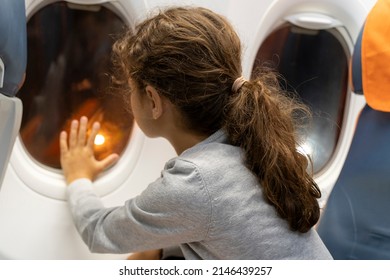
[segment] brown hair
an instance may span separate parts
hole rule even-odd
[[[245,164],[257,176],[266,198],[276,209],[280,216],[288,221],[292,230],[307,232],[319,220],[319,207],[317,199],[320,195],[320,191],[315,182],[307,172],[308,161],[306,157],[297,151],[296,119],[302,116],[301,112],[307,112],[306,107],[285,95],[279,85],[278,77],[271,71],[263,71],[255,78],[245,82],[237,92],[232,92],[232,86],[235,80],[241,76],[241,46],[239,37],[226,19],[205,8],[171,8],[137,25],[135,33],[129,32],[114,45],[115,60],[124,72],[125,82],[130,76],[141,90],[147,85],[151,85],[170,100],[180,111],[183,116],[186,127],[205,134],[210,134],[222,128],[226,131],[231,143],[242,148],[245,152]]]

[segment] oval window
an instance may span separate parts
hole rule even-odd
[[[20,133],[21,138],[26,150],[39,163],[54,168],[60,168],[59,155],[59,133],[63,130],[69,130],[71,120],[86,115],[91,121],[100,121],[101,129],[95,140],[96,156],[100,159],[113,152],[121,154],[127,146],[134,122],[132,116],[126,110],[121,96],[110,93],[111,48],[114,41],[114,36],[122,32],[125,24],[114,12],[102,6],[83,6],[58,2],[40,9],[27,22],[28,46],[28,59],[25,83],[19,92],[19,96],[23,103],[23,115]]]
[[[341,129],[348,90],[348,63],[350,55],[348,51],[347,43],[336,27],[322,30],[314,30],[296,26],[290,23],[286,23],[271,33],[264,41],[258,51],[252,73],[262,64],[269,64],[281,74],[285,80],[281,82],[283,88],[297,93],[301,98],[311,109],[313,113],[313,121],[304,136],[305,142],[302,146],[303,151],[310,156],[313,162],[314,172],[317,173],[323,169],[330,160],[336,148]]]

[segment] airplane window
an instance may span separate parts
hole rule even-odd
[[[308,130],[304,134],[306,142],[301,147],[305,153],[311,156],[315,173],[319,172],[329,161],[335,150],[341,129],[348,87],[348,65],[349,55],[346,43],[337,29],[317,30],[311,30],[298,27],[288,23],[273,32],[267,37],[258,51],[253,69],[253,74],[257,67],[264,64],[269,65],[278,71],[286,81],[281,81],[282,87],[291,92],[296,92],[311,109],[313,113],[313,120]]]
[[[44,165],[54,168],[60,168],[59,155],[59,133],[64,129],[69,130],[71,120],[86,115],[91,121],[99,121],[101,125],[100,133],[95,140],[95,145],[97,158],[102,158],[113,152],[121,154],[127,146],[133,125],[133,117],[126,111],[122,97],[112,93],[110,86],[110,71],[112,67],[110,60],[111,48],[114,40],[114,36],[122,32],[125,25],[117,15],[107,8],[100,6],[84,6],[90,8],[84,9],[76,8],[64,2],[57,2],[41,9],[30,18],[27,25],[28,43],[28,59],[25,83],[18,94],[23,103],[23,115],[20,136],[27,151],[35,160]]]

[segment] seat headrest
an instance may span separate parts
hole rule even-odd
[[[390,0],[378,0],[370,12],[369,12],[364,25],[355,45],[354,53],[352,59],[352,87],[355,92],[364,94],[367,104],[373,109],[386,112],[390,112],[390,16]]]
[[[26,32],[26,21],[25,0],[0,0],[0,93],[10,96],[16,95],[25,73],[27,60],[27,48],[26,43],[27,39]]]

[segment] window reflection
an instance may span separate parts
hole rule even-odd
[[[341,129],[348,87],[348,55],[345,41],[336,29],[320,30],[310,30],[286,24],[269,35],[260,48],[257,54],[254,70],[263,63],[271,63],[286,80],[287,84],[283,81],[281,85],[289,91],[297,92],[304,102],[309,105],[313,113],[313,121],[305,136],[306,141],[301,148],[305,153],[310,155],[313,161],[315,173],[319,172],[329,161],[335,150]]]
[[[43,164],[55,168],[60,168],[59,157],[59,146],[58,142],[59,134],[63,129],[69,129],[71,120],[85,115],[91,120],[90,125],[94,121],[101,121],[101,130],[95,146],[97,157],[100,159],[113,152],[121,154],[127,145],[133,124],[132,116],[124,108],[123,101],[119,95],[110,94],[109,86],[111,63],[110,58],[111,48],[114,40],[113,35],[123,31],[124,25],[120,18],[107,8],[101,7],[95,10],[90,10],[70,8],[65,2],[59,2],[45,7],[32,16],[27,25],[28,43],[28,59],[25,84],[19,93],[24,109],[20,135],[25,147],[34,159]]]

